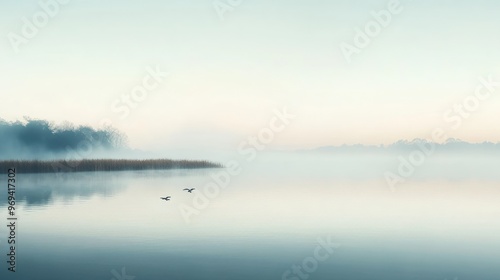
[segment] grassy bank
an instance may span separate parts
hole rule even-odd
[[[183,169],[217,168],[224,167],[220,164],[207,161],[183,160],[155,159],[143,160],[109,159],[86,159],[82,160],[50,160],[46,161],[36,160],[6,160],[0,161],[0,170],[5,171],[10,168],[15,168],[17,173],[44,173],[67,172],[109,171],[145,170]]]

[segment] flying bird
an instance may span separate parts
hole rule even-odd
[[[160,197],[162,200],[169,201],[171,197],[172,196],[169,196],[165,197]]]
[[[188,193],[192,193],[193,190],[195,190],[195,188],[191,188],[191,189],[186,188],[183,190],[190,192]]]

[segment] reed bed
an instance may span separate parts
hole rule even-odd
[[[159,159],[136,160],[124,159],[83,159],[81,160],[4,160],[0,161],[0,169],[5,171],[11,168],[15,168],[17,173],[45,173],[68,172],[90,172],[141,170],[154,170],[177,169],[219,168],[224,167],[220,164],[202,160],[181,160]]]

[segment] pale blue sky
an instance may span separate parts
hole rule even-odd
[[[220,20],[210,0],[176,1],[73,0],[61,7],[60,12],[15,54],[7,35],[12,32],[19,34],[23,25],[22,17],[31,18],[40,8],[37,1],[18,1],[3,1],[0,5],[0,82],[0,117],[11,121],[27,116],[54,121],[99,126],[101,119],[111,119],[113,125],[127,134],[133,147],[144,149],[237,147],[238,143],[267,126],[274,108],[288,107],[297,117],[270,145],[279,148],[306,148],[347,143],[386,144],[401,139],[428,138],[435,127],[445,127],[451,136],[470,141],[500,141],[500,89],[488,99],[456,130],[450,129],[442,115],[473,92],[481,76],[492,74],[500,81],[500,16],[500,1],[400,1],[404,9],[348,64],[338,46],[343,42],[352,44],[356,28],[365,26],[372,18],[369,11],[386,9],[388,1],[283,1],[245,0]],[[156,66],[170,73],[169,77],[124,119],[112,109],[113,103],[141,82],[148,66]]]

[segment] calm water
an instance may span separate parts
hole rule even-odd
[[[2,256],[0,279],[118,279],[180,279],[433,279],[500,279],[500,180],[491,161],[483,159],[457,165],[456,159],[444,159],[429,163],[393,192],[383,180],[383,171],[396,166],[392,159],[335,159],[320,157],[296,161],[292,158],[261,158],[249,165],[242,165],[242,174],[230,177],[230,183],[217,194],[212,191],[206,201],[199,197],[206,184],[213,181],[211,176],[224,170],[165,171],[92,173],[54,175],[18,174],[17,273],[7,272],[6,190],[0,194],[1,219],[0,248]],[[181,191],[185,186],[198,188],[191,194]],[[334,242],[335,246],[321,246],[318,240]],[[158,198],[167,195],[173,196],[168,203]],[[293,264],[301,268],[299,273],[294,273]],[[4,173],[0,178],[6,186],[6,177]]]

